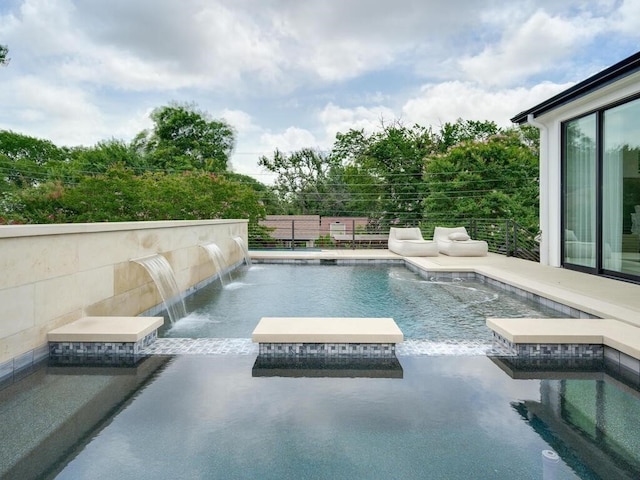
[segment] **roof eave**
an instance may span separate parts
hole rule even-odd
[[[633,55],[596,74],[560,93],[541,103],[529,109],[519,113],[511,119],[511,123],[522,124],[527,123],[527,118],[531,113],[534,118],[540,115],[599,89],[609,84],[640,70],[640,51]]]

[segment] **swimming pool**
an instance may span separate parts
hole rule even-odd
[[[159,335],[167,337],[210,338],[248,338],[262,316],[370,317],[393,317],[407,339],[418,339],[436,342],[480,341],[491,342],[492,334],[485,324],[485,317],[557,317],[566,316],[555,310],[530,301],[515,294],[472,279],[444,277],[427,279],[401,265],[384,266],[368,265],[279,265],[265,264],[235,271],[231,282],[226,277],[224,287],[217,281],[186,299],[188,315],[171,326],[168,322]]]
[[[261,363],[251,349],[244,354],[151,356],[132,368],[45,367],[0,391],[0,438],[10,440],[0,442],[0,478],[244,479],[299,478],[506,479],[562,479],[637,478],[640,473],[640,394],[637,387],[622,383],[597,368],[586,371],[519,371],[512,358],[398,355],[397,365],[357,364]],[[190,329],[206,327],[205,336],[242,340],[248,337],[261,315],[386,316],[389,311],[413,337],[447,341],[484,335],[484,316],[548,316],[560,314],[478,282],[426,280],[402,267],[352,266],[260,265],[235,272],[222,289],[218,281],[186,300],[194,316],[165,333],[191,337]],[[447,302],[454,307],[442,318],[436,311]],[[558,452],[557,464],[544,459],[543,452]],[[234,303],[251,312],[246,318],[230,307]],[[359,300],[352,305],[338,302],[341,297]],[[408,305],[407,313],[399,315],[395,308]]]
[[[209,356],[183,355],[164,359],[152,357],[133,369],[51,369],[38,372],[0,393],[0,478],[9,472],[9,478],[104,479],[279,479],[286,478],[357,479],[379,478],[418,479],[564,479],[636,478],[640,472],[640,442],[636,434],[640,425],[640,393],[601,373],[569,372],[542,375],[545,379],[512,379],[498,359],[483,357],[400,357],[403,378],[357,378],[290,376],[262,377],[251,374],[255,356]],[[47,436],[20,462],[6,450],[30,445],[44,431]],[[557,465],[547,465],[545,478],[542,451],[553,450],[561,457]],[[41,469],[37,478],[24,474],[30,467],[33,474],[36,465]]]

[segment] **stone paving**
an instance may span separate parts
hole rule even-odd
[[[202,338],[198,339],[182,338],[159,338],[151,345],[143,349],[139,354],[174,355],[188,354],[211,355],[258,355],[258,345],[247,338]],[[469,356],[490,355],[509,356],[508,351],[499,349],[496,345],[473,341],[440,343],[421,340],[408,340],[396,345],[396,355],[401,356]]]

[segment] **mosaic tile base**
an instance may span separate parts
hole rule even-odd
[[[259,343],[259,355],[266,357],[336,357],[341,356],[365,358],[372,358],[395,357],[395,343]]]
[[[141,350],[150,345],[157,339],[157,331],[153,331],[137,342],[49,342],[49,353],[50,357],[65,356],[110,356],[114,355],[123,356],[130,356],[139,355]]]
[[[498,348],[503,349],[513,355],[525,358],[571,358],[600,359],[604,357],[604,346],[601,344],[514,344],[499,334],[494,331],[494,344]]]

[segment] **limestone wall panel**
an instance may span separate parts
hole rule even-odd
[[[13,288],[8,288],[0,291],[0,305],[2,306],[3,320],[0,324],[0,338],[13,335],[22,330],[30,328],[35,324],[35,299],[34,284],[29,285],[24,285]]]
[[[45,279],[75,272],[78,268],[77,244],[60,236],[49,236],[47,237],[35,237],[2,239],[0,251],[0,272],[4,272],[0,277],[0,289],[18,285],[22,285]]]
[[[0,343],[0,362],[25,354],[31,349],[42,349],[46,342],[46,332],[86,315],[137,315],[163,302],[147,270],[130,260],[159,253],[166,257],[175,272],[179,288],[184,291],[217,273],[212,261],[199,245],[214,242],[222,249],[225,259],[225,268],[240,261],[244,255],[233,239],[235,235],[247,239],[247,220],[207,220],[203,221],[125,222],[96,224],[38,225],[0,226]]]

